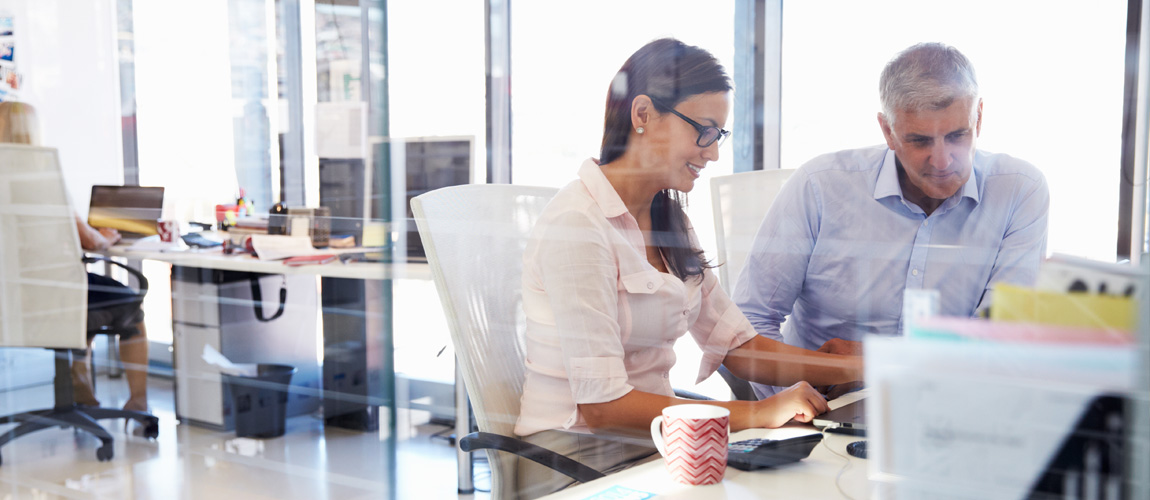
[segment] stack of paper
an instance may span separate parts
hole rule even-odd
[[[1130,393],[1137,358],[1128,335],[1090,336],[1099,330],[1004,323],[981,320],[941,318],[919,322],[905,338],[868,337],[865,342],[866,380],[871,395],[867,407],[869,476],[878,482],[885,499],[947,498],[1015,499],[1050,493],[1040,482],[1053,475],[1068,488],[1084,480],[1092,493],[1120,485],[1123,478],[1108,471],[1068,469],[1057,463],[1072,439],[1080,438],[1083,419],[1101,401],[1115,401],[1110,395]],[[1098,449],[1108,456],[1120,451],[1124,421],[1120,410],[1099,421],[1118,428],[1104,436],[1120,448]]]
[[[1033,322],[1011,322],[993,323],[980,319],[945,317],[932,317],[919,320],[911,326],[907,334],[907,338],[956,341],[963,342],[978,341],[1067,344],[1082,344],[1128,346],[1133,344],[1133,337],[1125,330],[1074,325],[1068,326],[1044,324]]]
[[[251,241],[256,254],[260,260],[278,260],[292,257],[318,255],[331,253],[326,250],[318,250],[313,247],[311,239],[307,236],[269,235],[253,235]]]

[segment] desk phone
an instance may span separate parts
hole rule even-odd
[[[822,434],[812,434],[781,440],[759,439],[751,439],[728,444],[728,466],[747,471],[768,467],[773,467],[805,459],[822,439]]]
[[[208,248],[222,245],[222,242],[209,239],[198,233],[191,233],[182,236],[183,241],[190,246],[201,248]]]

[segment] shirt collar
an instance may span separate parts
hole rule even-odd
[[[873,197],[877,200],[892,196],[896,196],[905,203],[910,203],[903,196],[897,173],[896,157],[893,150],[888,149],[881,166]],[[980,200],[977,183],[977,165],[980,159],[976,152],[971,174],[960,191],[962,197],[970,198],[977,204]],[[955,202],[944,202],[944,205],[949,205]]]
[[[627,213],[627,209],[620,197],[603,173],[599,165],[593,157],[583,161],[578,174],[580,179],[590,193],[592,198],[606,217],[613,218]]]

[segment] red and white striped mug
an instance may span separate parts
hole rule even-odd
[[[676,482],[691,485],[705,485],[718,483],[723,479],[727,465],[730,411],[718,406],[694,404],[668,406],[652,421],[651,428],[652,439],[665,460],[668,472]]]
[[[178,221],[173,220],[157,220],[157,234],[159,235],[162,242],[174,242],[180,237]]]

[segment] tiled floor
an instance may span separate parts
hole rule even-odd
[[[155,442],[126,433],[121,420],[102,421],[115,439],[115,458],[107,462],[96,461],[95,451],[100,442],[89,434],[62,429],[47,429],[19,438],[0,448],[0,499],[110,498],[123,499],[179,498],[221,500],[236,498],[253,499],[319,499],[348,500],[381,498],[388,487],[382,435],[324,427],[319,416],[307,415],[289,418],[284,437],[263,440],[236,438],[234,434],[178,424],[173,411],[172,381],[152,376],[149,395],[153,413],[160,419],[160,436]],[[400,499],[488,498],[488,494],[458,495],[456,489],[455,452],[445,440],[430,436],[446,427],[429,424],[425,413],[401,410],[398,422],[396,497]],[[0,415],[52,405],[51,386],[0,393]],[[119,407],[126,395],[125,381],[100,378],[97,389],[104,405]],[[489,483],[481,462],[476,471],[476,487],[486,488]]]

